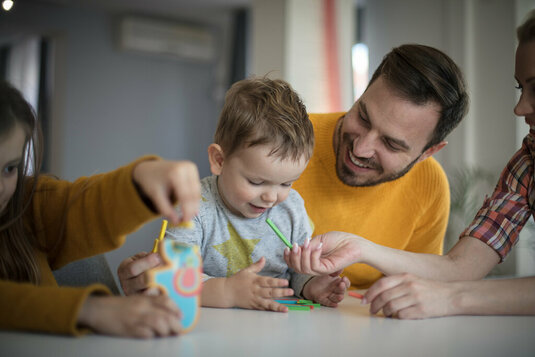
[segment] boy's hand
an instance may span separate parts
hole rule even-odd
[[[265,264],[265,258],[263,257],[248,267],[240,271],[227,279],[227,288],[231,290],[229,295],[233,296],[234,305],[241,308],[261,310],[269,310],[279,312],[288,312],[287,307],[272,300],[281,297],[291,296],[295,293],[289,288],[283,288],[288,286],[288,280],[261,276],[256,273],[261,271]]]
[[[168,218],[171,223],[174,224],[191,220],[198,212],[200,197],[200,181],[198,171],[196,166],[193,162],[184,161],[148,160],[138,163],[133,171],[133,179],[143,193],[153,204],[158,213]],[[182,211],[182,215],[180,218],[174,208],[174,204],[178,202]]]
[[[181,314],[175,303],[167,296],[144,296],[138,295],[128,297],[106,296],[89,296],[84,303],[78,317],[78,324],[89,328],[98,333],[118,336],[142,338],[149,338],[160,336],[178,335],[181,330],[180,320]]]
[[[312,300],[325,306],[332,307],[336,307],[343,299],[346,291],[350,285],[349,278],[337,276],[341,273],[341,270],[330,275],[316,276],[308,281],[303,289],[303,296],[307,299]]]
[[[121,262],[117,270],[117,274],[123,291],[125,295],[143,294],[148,295],[159,295],[160,293],[159,289],[155,288],[149,288],[149,280],[147,272],[152,269],[162,264],[162,259],[158,253],[151,253],[141,252],[131,257],[127,258]]]

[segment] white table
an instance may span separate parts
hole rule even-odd
[[[0,332],[0,356],[123,356],[127,357],[142,356],[146,357],[161,356],[318,356],[393,356],[397,357],[408,356],[535,356],[535,317],[521,316],[461,316],[412,321],[370,316],[367,306],[361,306],[359,300],[347,296],[337,309],[323,307],[309,311],[292,311],[287,314],[236,309],[222,309],[202,308],[198,325],[189,333],[178,337],[141,340],[107,337],[92,335],[77,338],[43,334],[8,332]]]

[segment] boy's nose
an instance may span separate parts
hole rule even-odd
[[[272,203],[275,202],[277,198],[277,194],[275,190],[267,190],[269,191],[265,191],[261,196],[261,198],[264,202],[268,203]]]

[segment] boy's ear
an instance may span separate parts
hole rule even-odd
[[[220,175],[223,167],[224,158],[224,154],[222,149],[219,144],[212,143],[208,148],[208,156],[210,165],[210,169],[213,175]]]

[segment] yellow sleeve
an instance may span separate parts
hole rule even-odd
[[[449,217],[450,207],[450,191],[447,177],[438,163],[434,162],[435,165],[430,165],[430,173],[426,180],[426,184],[419,185],[424,191],[421,195],[430,197],[425,201],[427,206],[422,208],[423,214],[417,221],[418,223],[410,240],[405,250],[411,252],[435,254],[443,254],[443,245]]]
[[[77,326],[77,317],[84,302],[89,294],[111,294],[105,286],[97,284],[82,288],[47,286],[36,286],[32,284],[0,280],[0,325],[0,329],[35,331],[46,331],[52,333],[79,335],[87,332],[90,330]]]
[[[141,161],[154,159],[157,157],[143,157],[135,162],[108,173],[80,178],[73,182],[63,181],[48,177],[41,178],[34,196],[28,218],[39,243],[44,246],[50,266],[54,270],[73,261],[115,249],[123,244],[126,235],[140,228],[141,225],[156,216],[143,201],[136,189],[132,179],[132,172],[135,166]]]

